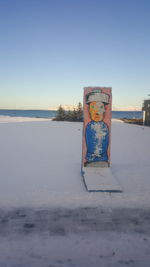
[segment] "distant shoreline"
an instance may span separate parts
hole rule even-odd
[[[125,123],[131,124],[142,125],[143,125],[143,119],[130,119],[123,118],[119,119],[121,120]]]
[[[52,118],[56,117],[57,113],[57,111],[55,110],[34,110],[10,109],[0,109],[0,116],[18,117],[36,118],[52,119]],[[143,117],[143,112],[141,111],[112,111],[112,118],[121,119],[142,119]]]

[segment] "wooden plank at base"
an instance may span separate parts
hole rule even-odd
[[[113,176],[110,168],[103,168],[87,167],[82,170],[84,182],[86,187],[89,192],[122,192],[122,190]]]

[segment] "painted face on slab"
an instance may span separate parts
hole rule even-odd
[[[89,106],[89,111],[91,119],[92,120],[98,122],[98,121],[102,121],[104,117],[105,107],[103,103],[101,102],[94,101],[90,103]]]

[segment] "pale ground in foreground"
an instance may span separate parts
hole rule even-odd
[[[116,180],[123,189],[123,193],[114,194],[106,193],[90,193],[86,192],[80,173],[82,128],[82,123],[72,123],[45,121],[23,122],[11,123],[9,118],[9,123],[0,123],[0,240],[0,267],[6,266],[10,267],[27,266],[37,267],[80,266],[91,267],[104,266],[140,266],[148,267],[150,260],[150,174],[150,166],[149,162],[150,156],[150,128],[141,126],[129,125],[114,120],[112,126],[112,150],[111,170]]]

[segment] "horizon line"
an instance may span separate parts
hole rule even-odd
[[[16,111],[14,110],[18,111],[16,110],[27,111],[57,111],[59,107],[57,108],[47,108],[49,109],[39,108],[40,109],[36,108],[37,109],[29,108],[0,108],[0,110],[11,110]],[[112,109],[112,111],[119,111],[117,112],[121,111],[132,112],[138,112],[143,110],[141,109],[136,109],[138,108],[132,109],[134,108],[130,109],[122,108],[123,109],[119,108],[117,109]],[[67,111],[72,110],[68,108],[68,109],[63,108],[66,110]],[[63,105],[61,106],[63,107]]]

